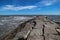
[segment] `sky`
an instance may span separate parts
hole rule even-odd
[[[60,0],[0,0],[0,15],[60,15]]]

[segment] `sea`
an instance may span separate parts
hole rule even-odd
[[[60,22],[60,15],[44,15],[46,16],[50,19],[55,21],[56,22]]]
[[[14,16],[8,15],[6,16],[2,15],[4,16],[0,16],[0,21],[2,18],[5,19],[3,18],[11,20],[12,18],[16,20],[25,20],[29,19],[34,16],[35,16],[37,15],[30,16],[32,15],[27,16],[29,15],[24,16],[16,15],[12,15]],[[50,20],[54,20],[56,22],[60,22],[60,15],[38,15],[41,16],[47,16]]]

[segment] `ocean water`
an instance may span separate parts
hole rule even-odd
[[[56,21],[54,22],[60,22],[60,15],[46,15],[49,19],[54,20]]]

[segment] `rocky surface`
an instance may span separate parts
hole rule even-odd
[[[60,40],[60,34],[57,34],[59,33],[55,30],[60,26],[58,25],[54,22],[48,19],[43,17],[44,18],[40,17],[35,20],[37,24],[31,32],[28,38],[28,40]],[[59,29],[58,31],[60,31]]]
[[[59,25],[54,22],[50,20],[46,17],[42,16],[39,16],[34,19],[26,23],[24,27],[21,31],[17,32],[14,38],[10,39],[6,39],[7,40],[60,40],[60,30]],[[34,21],[34,22],[33,23],[33,21]],[[13,24],[12,23],[12,25],[13,25]],[[22,23],[22,25],[23,25],[23,24]],[[15,28],[15,27],[14,26],[14,28]],[[5,40],[5,39],[4,39],[4,40]]]
[[[19,24],[23,22],[33,18],[34,17],[28,17],[16,16],[0,16],[0,38],[4,37],[7,33],[8,34],[13,30],[17,28]]]

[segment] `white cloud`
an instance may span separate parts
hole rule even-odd
[[[44,0],[46,1],[42,1],[42,4],[46,6],[54,5],[53,4],[57,1],[55,0]]]
[[[52,5],[58,1],[56,0],[43,0],[39,2],[35,5],[42,7],[44,6],[48,6]]]
[[[38,7],[36,6],[18,6],[10,5],[6,5],[1,8],[4,10],[15,10],[15,11],[27,9],[32,9]]]
[[[60,2],[59,0],[43,0],[35,4],[35,7],[34,5],[28,6],[20,6],[8,5],[3,6],[0,10],[0,11],[3,10],[14,10],[15,11],[28,9],[38,8],[38,9],[43,7],[46,6],[50,6],[59,1]]]

